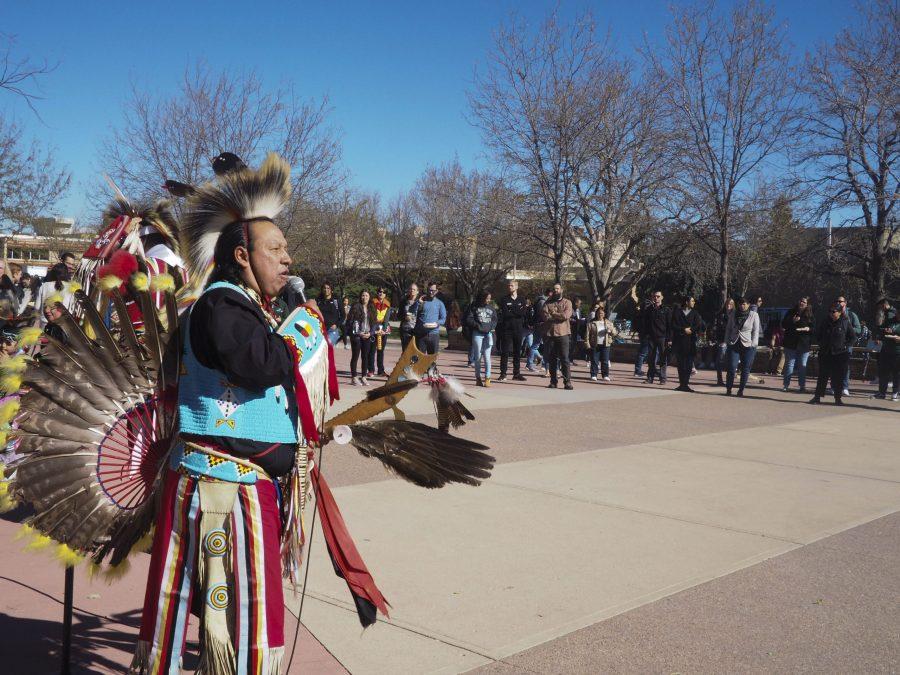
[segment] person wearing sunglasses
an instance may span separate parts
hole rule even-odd
[[[843,393],[843,379],[848,367],[851,348],[856,338],[851,322],[844,312],[842,306],[838,303],[833,303],[830,308],[828,316],[821,324],[818,331],[819,361],[819,370],[815,395],[808,403],[819,404],[825,392],[830,377],[836,405],[843,405],[842,399]]]

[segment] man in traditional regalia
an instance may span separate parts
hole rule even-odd
[[[185,289],[200,296],[179,320],[172,279],[163,274],[152,284],[134,263],[99,271],[99,283],[120,320],[108,329],[101,310],[81,288],[72,292],[90,335],[61,303],[56,304],[62,339],[48,338],[40,362],[17,356],[0,367],[0,377],[20,399],[0,406],[0,424],[10,422],[22,457],[0,470],[0,510],[25,502],[35,507],[25,531],[43,546],[56,545],[55,553],[68,566],[89,558],[113,575],[121,573],[131,552],[140,550],[155,523],[141,628],[132,673],[178,673],[191,612],[201,616],[199,673],[279,673],[284,652],[282,576],[297,585],[305,538],[301,515],[311,485],[324,537],[336,573],[346,581],[364,627],[389,607],[357,551],[312,453],[330,440],[352,444],[363,456],[376,458],[401,477],[425,488],[438,488],[449,483],[480,484],[494,464],[483,445],[451,436],[447,430],[475,417],[461,404],[458,385],[438,372],[433,359],[409,346],[386,383],[353,407],[326,421],[325,416],[338,391],[332,349],[315,306],[299,306],[279,325],[270,305],[286,283],[290,261],[284,236],[274,222],[290,197],[289,167],[273,153],[256,172],[243,165],[191,190],[184,207],[180,241],[192,277]],[[420,382],[430,387],[438,418],[438,428],[404,420],[396,404]],[[140,336],[127,316],[126,293],[140,306],[145,325]],[[163,293],[164,315],[157,320],[152,293]],[[393,408],[396,420],[364,421]],[[38,339],[32,334],[20,336],[24,345]]]

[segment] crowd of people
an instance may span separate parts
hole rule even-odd
[[[392,308],[385,289],[363,290],[355,302],[334,298],[332,287],[324,283],[318,301],[334,344],[342,341],[352,352],[350,373],[352,385],[368,385],[368,378],[385,375],[384,352],[392,321],[399,325],[400,347],[404,349],[413,337],[423,353],[437,353],[441,327],[451,332],[459,327],[469,347],[468,366],[473,369],[476,387],[491,387],[493,382],[525,380],[524,370],[549,377],[548,387],[573,389],[572,368],[580,359],[588,363],[591,382],[611,382],[610,359],[613,343],[630,335],[638,344],[633,374],[648,384],[667,385],[669,363],[674,361],[678,378],[677,391],[692,392],[691,379],[699,367],[715,370],[718,384],[727,396],[743,397],[748,383],[763,381],[752,373],[759,346],[769,347],[765,372],[782,377],[782,392],[790,391],[795,378],[799,393],[807,393],[806,371],[810,356],[817,347],[820,373],[811,403],[819,403],[829,390],[839,406],[850,392],[850,360],[854,347],[874,339],[878,349],[877,398],[900,400],[900,324],[896,310],[888,298],[879,300],[880,323],[873,334],[848,305],[844,295],[836,297],[825,317],[817,320],[809,297],[803,297],[782,316],[772,316],[762,325],[763,297],[729,299],[715,315],[704,320],[690,295],[676,304],[666,303],[660,290],[652,291],[639,306],[630,331],[621,330],[610,320],[604,300],[595,300],[587,311],[581,298],[568,298],[560,283],[532,298],[520,293],[517,281],[508,281],[506,294],[496,300],[488,290],[479,294],[462,312],[455,301],[447,305],[439,296],[439,284],[430,281],[422,294],[417,284],[411,284],[397,309]],[[499,351],[499,375],[493,378],[492,354]]]
[[[0,361],[18,354],[17,336],[20,329],[25,326],[35,325],[52,334],[56,328],[50,321],[58,317],[59,311],[48,300],[58,298],[66,305],[68,292],[67,286],[77,266],[77,260],[74,254],[64,251],[59,257],[58,262],[50,267],[44,276],[30,274],[17,264],[0,261],[0,338],[3,342],[3,347],[0,351]]]

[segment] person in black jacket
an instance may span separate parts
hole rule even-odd
[[[705,325],[700,315],[695,308],[696,301],[694,297],[688,296],[682,303],[680,310],[676,310],[672,316],[672,348],[677,360],[679,383],[677,391],[692,392],[689,383],[696,354],[698,337],[704,333]]]
[[[783,392],[789,391],[791,379],[796,366],[797,378],[801,394],[806,392],[806,367],[811,347],[812,337],[815,331],[813,311],[808,297],[802,297],[794,307],[786,313],[782,321],[784,332],[783,342],[785,355],[785,362],[783,374]]]
[[[509,359],[512,355],[513,367],[513,380],[524,381],[525,377],[521,373],[521,347],[525,330],[526,312],[526,301],[518,293],[518,282],[511,280],[508,284],[508,294],[499,300],[499,321],[497,329],[501,352],[499,381],[505,381],[507,377]]]
[[[819,347],[819,373],[814,397],[808,403],[818,404],[825,393],[829,377],[831,381],[836,405],[842,405],[843,379],[848,366],[851,348],[856,338],[856,334],[850,320],[844,313],[840,304],[835,303],[831,306],[828,317],[824,321],[817,332]]]
[[[887,398],[889,385],[893,386],[891,398],[894,402],[900,400],[900,315],[887,298],[881,298],[878,303],[882,318],[878,326],[876,335],[881,343],[881,347],[878,357],[879,390],[875,398]]]
[[[493,345],[494,330],[498,324],[498,314],[491,301],[492,300],[490,292],[480,293],[476,299],[467,309],[464,321],[471,335],[472,344],[470,358],[475,369],[476,386],[491,387],[491,352]],[[484,376],[482,379],[482,363],[484,370]]]
[[[652,303],[642,312],[642,337],[645,337],[649,345],[648,359],[649,363],[647,378],[645,383],[651,384],[657,376],[661,385],[666,383],[666,365],[667,350],[671,344],[672,326],[672,316],[670,308],[663,305],[663,293],[657,289],[651,296]]]
[[[333,286],[326,281],[322,286],[316,301],[326,327],[327,334],[329,341],[333,346],[336,345],[341,336],[340,326],[342,325],[343,321],[341,305],[338,299],[333,295]]]

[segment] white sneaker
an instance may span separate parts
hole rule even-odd
[[[593,381],[597,381],[598,380],[597,376],[591,376],[591,378],[589,378]]]
[[[608,376],[604,376],[603,379],[603,381],[608,382],[612,381],[610,380],[612,379]]]
[[[847,388],[843,389],[842,394],[844,396],[849,396],[851,395],[849,389],[845,389]]]
[[[343,348],[346,350],[348,350],[350,349],[350,345],[348,344],[344,344]]]
[[[360,384],[364,386],[368,386],[368,380],[364,377],[360,377]]]
[[[892,394],[891,399],[894,403],[900,401],[900,392],[896,392]]]
[[[355,376],[351,378],[351,385],[354,386],[358,386],[357,377],[355,377]]]
[[[783,392],[787,392],[789,391],[789,387],[782,387],[781,390]]]

